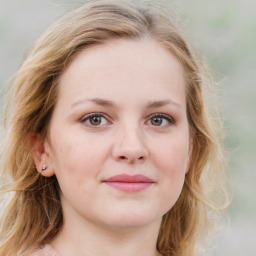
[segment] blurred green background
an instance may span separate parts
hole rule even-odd
[[[165,2],[183,21],[186,33],[192,44],[204,54],[214,71],[216,79],[219,83],[221,99],[226,117],[225,127],[226,131],[226,146],[231,154],[229,161],[229,166],[232,177],[234,198],[230,210],[230,226],[221,232],[217,243],[217,248],[213,255],[218,256],[256,256],[256,134],[256,51],[256,0],[217,0],[213,1],[199,0],[162,0],[153,2],[159,2],[164,6]],[[38,36],[59,16],[75,6],[80,4],[84,1],[58,0],[0,0],[0,85],[5,84],[10,77],[17,71],[25,56],[27,50]]]

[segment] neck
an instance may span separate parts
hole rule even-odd
[[[142,227],[130,228],[118,228],[104,227],[85,221],[81,222],[78,218],[68,221],[64,219],[64,225],[62,230],[59,235],[55,238],[51,244],[63,256],[73,255],[76,256],[96,256],[94,255],[103,256],[115,256],[119,255],[126,256],[134,255],[139,256],[152,256],[161,255],[157,252],[156,247],[157,239],[161,220],[154,222]]]

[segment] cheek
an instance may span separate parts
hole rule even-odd
[[[188,145],[187,140],[176,138],[178,139],[174,139],[166,140],[162,143],[156,148],[155,148],[154,152],[155,163],[156,161],[159,166],[160,170],[161,170],[167,175],[180,175],[185,174],[187,162],[189,157],[188,152]]]
[[[94,177],[95,173],[94,174],[95,169],[92,169],[93,163],[92,165],[93,160],[89,152],[83,148],[83,152],[80,148],[80,146],[78,143],[75,148],[71,144],[62,145],[62,148],[58,150],[55,156],[55,163],[56,167],[55,173],[62,193],[64,198],[73,204],[78,206],[81,201],[81,195],[87,195],[92,188],[92,178]],[[86,203],[87,199],[83,197],[83,202]]]
[[[158,171],[160,186],[161,184],[161,196],[159,193],[159,198],[162,198],[161,203],[167,212],[171,208],[178,198],[183,187],[186,171],[186,167],[188,159],[188,145],[187,140],[177,138],[177,139],[166,140],[166,141],[160,144],[162,145],[155,149],[154,159],[155,164]]]
[[[84,143],[84,140],[80,140],[77,142],[74,138],[69,140],[66,138],[64,143],[55,141],[54,155],[53,159],[55,171],[57,177],[60,183],[64,182],[67,183],[71,181],[77,186],[80,186],[86,182],[87,186],[91,179],[96,177],[101,170],[102,163],[105,161],[107,148],[101,144],[99,147],[97,143]]]

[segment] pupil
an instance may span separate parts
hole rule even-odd
[[[90,121],[91,123],[91,124],[95,125],[99,125],[101,122],[101,117],[100,117],[94,116],[96,117],[92,117]]]
[[[162,118],[156,117],[154,117],[152,121],[153,126],[154,125],[157,125],[158,126],[162,124]]]

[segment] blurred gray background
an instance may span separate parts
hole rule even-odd
[[[179,15],[184,21],[185,30],[193,45],[205,55],[214,71],[216,79],[219,83],[221,100],[223,105],[226,118],[225,126],[226,132],[226,146],[231,154],[229,161],[229,168],[232,175],[232,180],[234,197],[230,210],[230,225],[221,232],[217,244],[217,249],[213,256],[256,256],[256,131],[256,48],[256,0],[217,0],[213,1],[199,0],[161,0],[156,2],[167,3],[172,6],[173,11]],[[0,83],[1,87],[17,71],[25,56],[28,49],[38,36],[58,17],[84,1],[58,0],[0,0]]]

